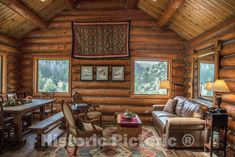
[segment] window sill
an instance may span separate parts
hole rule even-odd
[[[54,96],[57,97],[71,97],[71,93],[70,92],[66,93],[56,93],[55,91]],[[33,96],[36,97],[40,97],[41,95],[41,93],[34,93]]]
[[[170,97],[169,93],[168,95],[146,95],[140,94],[138,95],[131,95],[131,98],[144,99],[158,99],[156,98],[161,99],[169,99]]]

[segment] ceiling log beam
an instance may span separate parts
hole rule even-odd
[[[157,24],[159,28],[163,28],[173,17],[181,6],[184,4],[185,0],[170,0],[160,18],[160,19]]]
[[[138,0],[127,0],[126,7],[126,9],[135,9],[137,6]]]
[[[45,21],[39,16],[29,8],[19,1],[17,0],[0,0],[0,2],[1,2],[8,7],[14,11],[28,20],[42,29],[46,29],[48,25],[49,24]]]

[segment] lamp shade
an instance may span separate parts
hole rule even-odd
[[[230,92],[230,91],[225,81],[223,80],[216,80],[213,85],[212,88],[213,91],[216,92],[222,92],[220,93]]]
[[[205,89],[209,91],[213,90],[212,89],[212,87],[214,83],[212,82],[207,82],[205,85]]]
[[[170,81],[168,80],[164,80],[160,82],[160,89],[170,89]]]

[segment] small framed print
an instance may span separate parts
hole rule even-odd
[[[80,75],[82,81],[92,81],[93,79],[93,66],[81,66],[81,70]]]
[[[113,66],[112,69],[112,81],[124,81],[125,79],[125,70],[124,66]]]
[[[96,80],[103,81],[107,81],[108,80],[109,72],[108,68],[109,70],[108,66],[97,66],[96,69]]]

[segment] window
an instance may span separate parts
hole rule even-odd
[[[2,94],[3,90],[3,58],[0,54],[0,91]]]
[[[35,93],[46,92],[65,93],[69,93],[70,85],[69,86],[70,78],[70,60],[68,59],[51,59],[45,58],[47,59],[39,58],[37,59],[35,59],[35,68],[36,72],[35,83],[35,89],[36,89]]]
[[[7,91],[7,55],[5,54],[0,54],[0,93],[6,93]]]
[[[200,79],[199,84],[200,82],[199,90],[200,88],[200,93],[199,95],[203,97],[203,96],[206,97],[212,97],[213,95],[213,91],[206,89],[206,84],[209,82],[214,82],[214,63],[212,63],[200,62]]]
[[[134,96],[151,97],[155,97],[158,95],[164,96],[168,96],[169,94],[168,90],[166,89],[160,89],[160,81],[165,80],[170,80],[169,73],[170,75],[170,61],[166,60],[147,60],[137,59],[133,61],[134,70],[133,73],[133,92]]]

